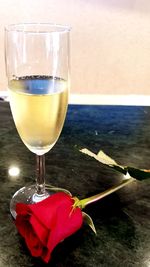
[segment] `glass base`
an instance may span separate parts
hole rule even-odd
[[[62,188],[53,187],[49,186],[46,186],[46,189],[44,194],[39,195],[36,191],[36,186],[34,185],[30,185],[32,186],[24,187],[22,188],[17,191],[13,196],[10,202],[10,211],[13,218],[16,219],[17,214],[16,211],[16,204],[19,203],[31,204],[39,202],[43,200],[49,196],[57,192],[63,191],[64,192],[70,195],[72,194],[67,190]]]

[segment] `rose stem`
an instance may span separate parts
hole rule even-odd
[[[82,200],[79,200],[79,206],[81,206],[83,208],[89,204],[90,204],[101,199],[106,196],[118,190],[128,184],[136,180],[137,179],[131,178],[127,179],[126,179],[122,181],[119,185],[115,185],[110,188],[106,190],[105,191],[93,196],[86,198]]]

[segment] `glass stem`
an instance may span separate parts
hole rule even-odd
[[[36,182],[37,194],[39,195],[43,195],[45,192],[45,155],[36,155]]]

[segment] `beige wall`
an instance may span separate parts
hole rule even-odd
[[[0,69],[0,90],[6,89],[6,82],[4,65],[3,46],[3,29],[5,24],[20,22],[52,22],[64,24],[68,24],[72,26],[71,41],[71,66],[72,64],[71,79],[72,83],[71,90],[74,93],[88,93],[111,94],[150,94],[150,0],[57,0],[0,0]]]

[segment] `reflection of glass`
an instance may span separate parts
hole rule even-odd
[[[17,24],[15,25],[9,25],[5,30],[5,44],[6,66],[8,81],[10,104],[14,121],[19,134],[22,140],[29,150],[36,154],[37,160],[37,177],[36,186],[25,187],[16,192],[11,201],[10,208],[13,217],[16,217],[15,208],[16,202],[32,203],[37,202],[47,197],[51,193],[45,190],[45,163],[44,154],[48,152],[55,144],[61,132],[64,122],[66,114],[68,102],[69,64],[69,28],[65,26],[46,24]]]

